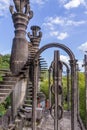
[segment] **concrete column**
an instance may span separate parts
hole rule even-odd
[[[69,69],[67,69],[67,104],[68,112],[70,109],[70,88],[69,75]]]
[[[77,75],[76,72],[77,74],[76,69],[76,62],[78,61],[74,60],[70,60],[71,72],[71,130],[77,130],[77,123],[78,125],[77,120]]]
[[[13,120],[14,120],[16,115],[17,115],[17,111],[18,107],[22,104],[25,96],[26,88],[27,84],[27,80],[23,80],[25,79],[18,81],[14,88],[13,92],[12,90],[11,98],[12,102],[11,100],[12,115]]]
[[[30,9],[29,2],[27,1],[28,2],[18,0],[14,0],[15,10],[16,10],[15,12],[13,6],[10,6],[10,12],[11,12],[14,25],[15,31],[15,35],[13,41],[11,56],[11,62],[10,66],[11,70],[14,74],[18,74],[18,73],[24,65],[28,59],[28,53],[29,55],[28,48],[28,42],[26,38],[26,31],[29,20],[32,18],[33,14],[33,13]]]
[[[58,69],[59,71],[58,65],[59,57],[59,53],[60,52],[56,51],[54,53],[54,80],[55,94],[55,102],[54,115],[54,130],[58,130],[58,117],[59,119],[58,115],[59,109],[58,110],[59,101],[59,97],[58,93],[59,89],[58,84]]]
[[[59,113],[60,113],[59,105],[60,106],[62,110],[61,104],[62,106],[61,96],[62,92],[61,94],[62,88],[61,89],[62,85],[61,87],[62,83],[62,65],[60,61],[60,56],[59,51],[54,51],[54,90],[55,94],[54,92],[55,96],[55,102],[54,107],[55,105],[54,110],[54,130],[58,130],[59,120],[61,118]]]
[[[38,60],[35,60],[34,63],[34,77],[33,88],[34,86],[33,91],[33,101],[32,114],[32,130],[36,130],[36,120],[37,116],[36,118],[37,114],[37,110],[36,112],[37,104],[37,95],[38,81],[38,74],[37,76],[38,72]]]
[[[86,117],[85,115],[86,121],[86,130],[87,128],[87,55],[84,56],[84,60],[85,72],[85,94],[86,100],[85,105],[86,103],[85,107],[86,105],[85,111],[86,109]]]
[[[51,70],[49,68],[48,72],[48,76],[49,86],[49,108],[51,108]]]
[[[41,41],[42,33],[40,30],[41,28],[40,27],[35,25],[36,26],[31,26],[32,34],[32,36],[29,31],[28,36],[32,44],[32,48],[35,54],[37,51],[38,51],[40,42]]]

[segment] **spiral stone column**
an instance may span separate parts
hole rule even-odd
[[[14,2],[15,7],[15,11],[14,12],[14,7],[12,6],[10,6],[10,12],[11,12],[14,25],[15,31],[15,35],[13,41],[11,56],[11,62],[10,66],[11,70],[14,74],[18,74],[19,72],[26,62],[28,58],[28,41],[26,39],[26,31],[29,20],[32,18],[33,14],[34,13],[30,10],[29,1],[27,0],[22,0],[24,1],[18,0],[13,0]]]
[[[28,35],[28,36],[32,44],[32,48],[35,54],[37,52],[39,48],[39,44],[41,40],[42,34],[43,33],[39,30],[42,29],[40,27],[35,25],[36,26],[31,26],[32,34],[32,36],[29,32]]]

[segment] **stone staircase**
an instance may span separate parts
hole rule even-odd
[[[0,81],[0,103],[3,103],[5,99],[9,96],[13,89],[15,84],[16,84],[17,80],[19,79],[17,78],[11,74],[11,72],[7,73],[5,73],[2,77],[2,81]]]
[[[17,118],[16,117],[15,122],[17,122],[17,120],[21,122],[22,121],[24,121],[24,123],[23,123],[25,127],[26,125],[31,126],[31,122],[32,112],[32,106],[33,100],[32,102],[33,94],[33,89],[32,84],[30,81],[27,86],[27,88],[25,97],[24,102],[20,108],[19,107]]]

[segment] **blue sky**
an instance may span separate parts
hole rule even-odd
[[[34,13],[34,14],[33,18],[30,21],[28,27],[27,32],[30,31],[30,26],[33,25],[38,25],[40,26],[43,33],[43,36],[40,45],[40,47],[48,43],[56,42],[64,44],[67,46],[72,50],[76,57],[76,59],[78,59],[80,64],[81,64],[84,56],[84,52],[87,51],[87,0],[30,0],[31,11],[32,9]],[[0,53],[4,54],[6,53],[10,53],[12,45],[12,40],[14,36],[14,29],[10,12],[9,11],[9,5],[14,3],[11,1],[13,0],[0,0]],[[49,53],[45,53],[44,55],[46,59],[47,58],[50,59],[51,51],[53,50],[49,49]],[[62,53],[61,56],[64,60],[66,59],[67,61],[67,57],[66,55]]]

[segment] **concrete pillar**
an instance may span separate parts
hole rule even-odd
[[[77,120],[77,75],[76,72],[77,74],[76,69],[76,62],[78,61],[74,60],[70,60],[71,72],[71,130],[77,130],[77,123],[78,125]]]
[[[30,9],[29,2],[22,1],[16,0],[14,0],[14,3],[16,11],[14,11],[13,6],[10,6],[10,12],[11,12],[14,25],[15,31],[15,36],[13,40],[12,50],[11,55],[11,62],[10,66],[11,70],[14,74],[18,74],[18,73],[24,65],[28,59],[28,42],[26,38],[26,31],[29,20],[32,18],[33,14],[33,13]],[[25,12],[24,10],[25,8]]]
[[[33,51],[34,51],[34,54],[36,54],[37,50],[38,52],[40,41],[41,41],[42,33],[40,30],[41,28],[40,27],[35,25],[36,26],[31,26],[32,33],[31,35],[29,31],[28,36],[31,42]]]
[[[85,107],[86,105],[85,111],[86,109],[86,117],[85,115],[86,123],[86,130],[87,128],[87,55],[84,56],[84,60],[85,72],[85,94],[86,100],[85,105],[86,103]]]
[[[32,115],[32,130],[36,130],[36,120],[37,116],[36,118],[37,112],[36,110],[37,106],[37,95],[38,81],[38,74],[37,76],[38,72],[38,60],[35,60],[34,63],[34,78],[33,87],[34,85],[33,94],[33,102]]]
[[[69,75],[69,69],[67,69],[67,104],[68,112],[70,109],[70,88]]]
[[[11,100],[12,115],[13,120],[14,120],[16,115],[17,115],[17,111],[18,107],[22,104],[25,96],[26,88],[27,84],[27,80],[23,80],[25,79],[18,81],[14,88],[13,92],[12,90],[11,98],[12,102]]]
[[[53,73],[54,77],[54,91],[55,97],[54,112],[54,130],[58,130],[59,120],[61,118],[60,115],[60,106],[62,110],[62,103],[61,99],[62,89],[62,65],[60,61],[60,56],[59,51],[54,51],[54,75]]]
[[[49,108],[51,108],[51,95],[52,97],[51,92],[51,70],[49,68],[48,72],[48,76],[49,86]]]

